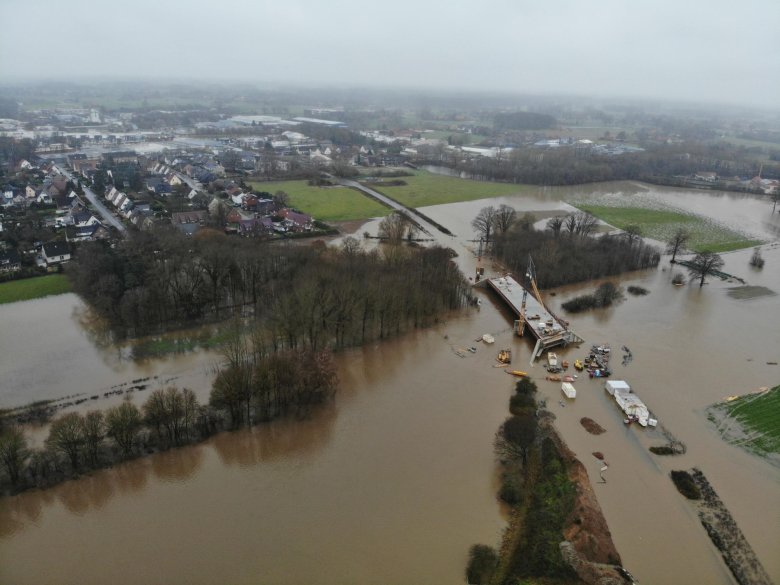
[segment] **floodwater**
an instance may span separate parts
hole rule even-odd
[[[342,385],[335,403],[306,421],[283,421],[255,429],[222,434],[203,444],[142,459],[43,491],[0,500],[0,582],[5,583],[399,583],[461,583],[468,547],[475,542],[498,544],[505,520],[495,499],[496,483],[491,439],[506,414],[512,379],[492,366],[497,349],[512,346],[515,367],[531,370],[565,439],[597,481],[600,464],[590,453],[603,451],[609,464],[605,484],[593,483],[624,564],[644,583],[730,583],[734,582],[687,502],[676,491],[668,476],[670,469],[701,468],[732,513],[773,580],[780,581],[780,562],[775,549],[780,537],[780,469],[723,442],[705,418],[704,408],[720,398],[778,384],[780,368],[766,363],[780,361],[780,295],[740,301],[727,295],[730,284],[716,280],[705,286],[673,287],[667,263],[655,270],[614,279],[650,289],[648,296],[630,297],[613,308],[572,317],[572,326],[587,345],[558,352],[569,360],[582,356],[591,343],[609,343],[614,349],[615,378],[627,380],[670,432],[687,444],[688,454],[674,458],[653,457],[646,447],[664,442],[657,431],[623,426],[621,414],[598,381],[577,380],[578,399],[561,407],[559,385],[545,381],[541,365],[528,366],[532,343],[511,335],[509,314],[485,291],[482,306],[436,327],[336,356]],[[115,351],[96,348],[77,322],[81,302],[71,295],[0,307],[0,407],[101,388],[145,376],[169,377],[205,395],[216,355],[202,352],[137,364],[120,359]],[[506,202],[526,212],[565,209],[565,193],[543,189],[538,197],[506,198],[426,208],[424,212],[459,235],[442,241],[457,250],[465,275],[475,272],[468,223],[481,206]],[[765,246],[766,267],[760,272],[748,267],[749,250],[725,255],[725,270],[780,293],[780,246]],[[734,217],[745,201],[718,197],[709,208]],[[552,308],[592,286],[563,287],[547,299]],[[578,422],[587,415],[608,430],[601,436],[588,435]],[[766,223],[766,239],[778,221],[762,217],[743,229]],[[472,341],[488,331],[498,339],[493,347]],[[631,348],[633,362],[620,366],[621,345]],[[478,351],[461,359],[452,350],[474,345]],[[139,391],[129,397],[139,403],[145,397]],[[608,184],[575,189],[609,189]]]

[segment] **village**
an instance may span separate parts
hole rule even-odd
[[[648,140],[661,144],[682,143],[680,136],[637,132],[634,142],[623,132],[593,140],[559,126],[549,130],[534,129],[555,123],[551,117],[532,114],[519,120],[503,113],[504,130],[491,130],[459,114],[447,114],[452,121],[401,125],[396,112],[309,106],[301,116],[220,114],[204,110],[186,115],[141,108],[130,111],[109,111],[104,108],[53,108],[20,112],[19,119],[0,118],[0,137],[13,143],[15,165],[6,170],[0,193],[0,273],[16,278],[59,269],[80,242],[120,237],[128,230],[170,225],[191,236],[205,226],[233,235],[267,240],[333,234],[333,227],[292,206],[284,190],[265,191],[262,182],[302,179],[323,188],[359,175],[397,176],[422,164],[441,164],[465,173],[483,173],[513,157],[541,155],[616,159],[644,152]],[[729,175],[727,171],[697,170],[667,178],[670,184],[699,188],[725,188],[777,196],[780,180],[762,177],[761,166],[757,174]],[[372,127],[371,118],[397,120],[398,127]]]

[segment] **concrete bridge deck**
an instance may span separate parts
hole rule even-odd
[[[543,304],[538,301],[532,292],[528,291],[526,302],[525,318],[521,317],[521,310],[524,287],[511,276],[488,278],[487,283],[504,301],[517,316],[515,323],[515,332],[520,336],[524,330],[530,331],[537,341],[532,358],[533,362],[541,353],[553,347],[567,345],[571,343],[582,343],[583,339],[570,330],[567,323],[549,311]]]

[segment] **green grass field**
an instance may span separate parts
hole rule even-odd
[[[316,187],[308,185],[308,181],[259,182],[251,183],[253,190],[264,191],[274,194],[278,191],[284,191],[289,195],[290,203],[293,207],[311,215],[317,220],[326,222],[331,221],[347,221],[386,216],[390,212],[388,208],[352,189],[344,187]]]
[[[0,304],[10,303],[66,293],[71,291],[71,286],[66,276],[62,274],[55,274],[38,277],[11,281],[0,284]]]
[[[531,186],[477,181],[445,176],[425,172],[421,172],[409,177],[400,177],[408,185],[391,187],[378,185],[370,185],[370,187],[400,202],[408,207],[415,208],[450,203],[526,193],[539,188]]]
[[[750,450],[760,453],[780,453],[780,386],[776,386],[770,390],[759,395],[748,395],[726,403],[723,407],[726,414],[739,422],[747,437],[746,439],[733,441]]]
[[[748,239],[734,231],[707,221],[703,218],[674,211],[633,207],[624,207],[597,205],[586,203],[573,203],[577,208],[588,212],[616,228],[623,229],[630,225],[639,225],[643,235],[661,241],[667,241],[678,228],[684,228],[692,234],[688,245],[696,252],[710,251],[720,253],[755,246],[762,242],[758,240]]]

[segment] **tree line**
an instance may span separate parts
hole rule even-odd
[[[0,462],[5,473],[1,476],[4,490],[19,491],[33,487],[48,487],[82,472],[107,467],[117,462],[150,452],[190,443],[211,435],[219,427],[209,422],[219,414],[199,404],[192,390],[169,387],[154,391],[140,408],[128,400],[105,411],[69,412],[53,420],[42,448],[30,448],[20,426],[6,424],[0,431]]]
[[[347,238],[342,248],[328,248],[324,245],[259,244],[253,240],[229,238],[213,230],[203,229],[191,239],[170,228],[155,231],[135,233],[125,241],[115,243],[87,242],[80,246],[68,271],[75,289],[119,336],[143,334],[210,319],[224,319],[246,308],[253,309],[256,322],[268,332],[270,346],[275,350],[306,348],[316,351],[328,347],[340,349],[434,323],[442,312],[463,306],[471,291],[444,248],[417,249],[399,245],[386,247],[384,251],[363,251],[355,238]]]
[[[501,483],[499,498],[514,509],[513,518],[504,534],[500,552],[487,545],[478,544],[471,547],[466,572],[467,582],[482,585],[526,582],[529,578],[553,582],[570,582],[575,575],[561,555],[559,544],[564,538],[564,528],[574,505],[576,487],[568,476],[567,465],[548,429],[542,422],[544,416],[550,416],[536,401],[537,386],[533,380],[524,378],[517,382],[509,406],[511,416],[505,420],[496,433],[494,446],[501,472]]]
[[[142,455],[202,441],[224,429],[263,422],[287,415],[306,416],[317,406],[332,398],[336,390],[337,380],[331,354],[327,352],[270,352],[260,342],[252,346],[237,334],[224,353],[229,362],[216,374],[208,404],[200,404],[192,390],[173,386],[153,391],[140,408],[128,400],[105,411],[69,412],[53,420],[42,448],[30,448],[20,426],[6,424],[0,430],[0,491],[16,492],[33,487],[48,487],[83,472],[108,467],[116,463]]]
[[[632,233],[616,235],[591,236],[597,222],[590,214],[579,212],[562,218],[552,218],[548,223],[548,229],[544,231],[534,230],[532,221],[516,222],[510,229],[495,236],[492,246],[493,254],[511,270],[521,274],[526,272],[529,254],[535,262],[537,286],[547,288],[606,277],[630,271],[656,267],[660,260],[660,250],[646,244]]]
[[[496,157],[480,157],[464,159],[458,152],[421,152],[418,164],[446,165],[475,179],[539,185],[569,185],[618,180],[637,180],[667,184],[685,184],[674,178],[689,176],[704,169],[714,171],[721,176],[754,176],[758,171],[755,160],[739,149],[722,145],[706,145],[694,143],[686,143],[681,145],[649,146],[645,151],[628,153],[612,156],[593,152],[587,147],[570,146],[553,150],[530,147],[523,147],[502,153]],[[764,167],[765,175],[776,175],[780,167],[771,164],[770,168]]]

